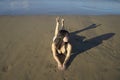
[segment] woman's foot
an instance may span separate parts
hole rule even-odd
[[[62,18],[61,22],[64,23],[64,19]]]
[[[62,27],[64,27],[64,21],[63,17],[61,21]]]
[[[57,23],[61,22],[60,21],[60,17],[57,17],[56,20]]]

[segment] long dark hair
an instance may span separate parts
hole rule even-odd
[[[69,32],[65,30],[60,30],[58,33],[57,38],[55,40],[55,44],[57,49],[60,49],[63,41],[63,39],[67,34],[69,37]]]

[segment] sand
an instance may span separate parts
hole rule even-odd
[[[55,22],[55,17],[57,16],[37,15],[39,16],[0,16],[0,80],[120,80],[120,16],[118,15],[114,15],[92,16],[73,16],[75,15],[64,16],[66,29],[69,30],[70,34],[70,41],[73,47],[72,53],[71,56],[68,67],[66,71],[60,71],[57,69],[57,65],[52,55],[51,48],[52,38],[54,34]]]

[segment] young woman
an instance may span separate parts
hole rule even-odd
[[[62,25],[62,29],[60,30],[59,31],[60,19],[58,16],[56,19],[56,21],[55,36],[54,35],[52,46],[52,50],[53,56],[58,65],[58,69],[61,70],[65,70],[66,68],[66,64],[68,61],[70,57],[72,48],[71,44],[69,42],[69,32],[68,31],[64,29],[64,19],[61,20]],[[59,55],[65,55],[64,61],[62,63],[60,60]]]

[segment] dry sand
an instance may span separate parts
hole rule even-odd
[[[71,39],[70,41],[73,46],[73,48],[71,58],[68,67],[66,71],[59,71],[57,68],[56,62],[54,60],[51,52],[51,48],[52,38],[54,34],[55,22],[55,17],[57,16],[44,16],[40,15],[42,16],[0,16],[0,80],[120,80],[120,17],[119,15],[97,16],[63,16],[64,19],[65,17],[65,24],[66,28],[70,31],[71,35]]]

